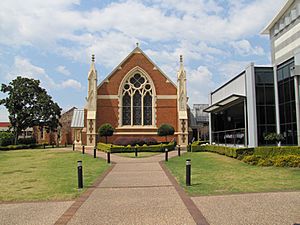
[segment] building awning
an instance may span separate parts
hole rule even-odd
[[[84,126],[84,110],[80,109],[75,109],[73,115],[71,124],[71,128],[83,128]]]
[[[245,96],[233,94],[226,98],[210,106],[203,110],[205,112],[210,113],[220,109],[228,104],[229,104],[238,100],[246,99],[245,98]]]

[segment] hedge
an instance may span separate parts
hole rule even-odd
[[[254,155],[259,156],[263,158],[267,158],[276,156],[289,155],[299,155],[300,157],[300,146],[280,146],[282,147],[274,146],[265,146],[263,147],[256,147],[254,150]]]
[[[0,146],[0,151],[18,150],[23,149],[31,149],[40,148],[44,146],[41,144],[31,144],[27,145],[23,144],[24,145],[12,145],[4,146]]]
[[[169,150],[173,150],[175,149],[175,145],[174,142],[171,142],[167,144],[149,145],[148,147],[147,145],[139,146],[131,147],[133,146],[120,146],[108,144],[100,143],[99,142],[97,146],[98,150],[106,152],[116,153],[135,152],[136,147],[138,151],[141,152],[164,152],[166,148]]]
[[[0,132],[0,146],[5,146],[12,145],[14,141],[14,135],[10,132]]]
[[[193,145],[192,143],[191,147],[191,151],[194,152],[199,152],[204,151],[213,152],[231,157],[236,158],[241,158],[245,155],[252,155],[253,153],[253,148],[236,148],[224,146],[212,145]]]
[[[267,158],[264,158],[260,156],[256,155],[252,155],[250,156],[245,156],[242,160],[242,161],[251,165],[266,166],[288,167],[300,167],[300,155],[287,155],[275,156]]]

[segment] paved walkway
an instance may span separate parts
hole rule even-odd
[[[295,225],[300,225],[300,192],[277,192],[275,193],[260,193],[242,194],[219,196],[214,196],[192,197],[193,200],[211,225]]]
[[[82,205],[71,219],[68,224],[150,224],[195,224],[194,220],[178,193],[158,162],[164,159],[164,154],[160,154],[152,157],[134,159],[111,155],[111,160],[116,163],[113,169],[95,189],[90,196]],[[170,152],[170,157],[176,155],[176,152]],[[100,153],[101,157],[106,157],[104,153]]]

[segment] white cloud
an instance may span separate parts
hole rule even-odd
[[[0,122],[8,122],[9,120],[8,115],[9,115],[7,110],[4,106],[0,106]]]
[[[211,72],[207,67],[203,66],[199,66],[196,70],[187,70],[187,76],[188,84],[187,82],[188,91],[188,95],[190,99],[189,102],[196,103],[208,103],[208,98],[209,94],[215,87],[215,85],[213,81],[213,77]]]
[[[36,79],[40,80],[42,86],[47,89],[71,88],[80,89],[82,88],[82,86],[78,81],[71,79],[66,80],[61,83],[56,81],[47,74],[44,68],[37,66],[32,64],[29,59],[16,56],[14,62],[14,64],[10,72],[6,75],[6,79],[10,81],[10,80],[14,79],[18,76],[19,76]]]
[[[218,66],[218,70],[221,80],[219,81],[224,82],[225,82],[232,78],[236,76],[240,73],[245,70],[246,66],[247,66],[252,62],[248,61],[236,61],[232,60],[230,61],[225,63],[220,66]]]
[[[252,47],[252,46],[248,40],[242,39],[244,40],[234,41],[230,43],[230,44],[237,54],[244,56],[255,55],[264,55],[265,53],[263,48],[259,46]]]
[[[71,74],[69,70],[67,70],[65,66],[59,66],[56,68],[56,72],[57,71],[62,74],[68,76],[72,75]]]
[[[82,87],[81,83],[77,81],[72,79],[67,79],[69,80],[66,80],[61,83],[61,87],[66,88],[74,88],[80,90],[82,89]]]

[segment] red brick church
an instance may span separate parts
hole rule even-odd
[[[177,77],[178,81],[177,87],[171,80],[138,46],[114,69],[114,70],[97,85],[97,71],[95,67],[95,59],[92,55],[92,61],[88,77],[88,91],[87,102],[84,110],[77,110],[73,116],[72,127],[75,128],[75,144],[81,145],[82,144],[88,147],[94,147],[99,139],[97,139],[97,133],[100,126],[105,123],[110,123],[115,129],[114,135],[108,139],[110,143],[118,137],[152,137],[158,140],[164,140],[157,136],[157,130],[160,125],[166,123],[172,125],[175,129],[174,137],[180,145],[185,146],[188,142],[188,126],[187,103],[186,78],[186,74],[184,70],[182,57],[180,55],[180,66]]]

